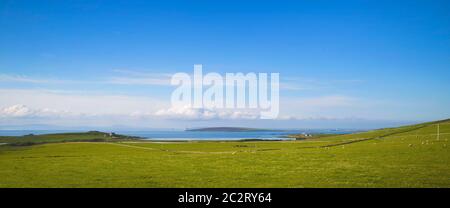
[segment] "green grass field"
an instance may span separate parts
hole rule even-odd
[[[450,187],[450,120],[396,128],[376,130],[362,133],[314,138],[299,141],[241,142],[142,142],[135,140],[91,140],[105,137],[101,134],[94,136],[90,134],[64,134],[34,138],[38,145],[0,145],[0,187]],[[0,138],[0,143],[14,143],[21,138]],[[438,123],[440,127],[439,140],[437,136],[437,127]]]

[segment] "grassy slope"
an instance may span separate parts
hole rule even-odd
[[[25,146],[39,144],[47,143],[68,142],[111,142],[133,140],[138,139],[134,137],[130,137],[122,135],[117,135],[111,136],[107,133],[95,131],[89,131],[91,132],[75,133],[68,133],[54,134],[38,135],[14,136],[0,136],[0,143],[4,143],[16,146]]]
[[[57,143],[23,147],[0,146],[0,187],[450,187],[450,152],[448,148],[450,136],[450,121],[443,121],[440,126],[441,133],[439,141],[436,137],[436,124],[432,123],[353,134],[298,141],[262,142],[199,142],[177,143]]]

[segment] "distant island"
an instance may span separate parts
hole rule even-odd
[[[265,129],[253,128],[235,127],[206,127],[208,128],[203,128],[187,129],[184,131],[196,131],[215,132],[245,132],[262,131],[280,131],[282,130]]]

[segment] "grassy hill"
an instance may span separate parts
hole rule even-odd
[[[115,134],[111,134],[97,131],[88,131],[90,132],[74,133],[48,134],[40,135],[31,135],[33,134],[22,136],[0,136],[0,143],[8,144],[14,146],[26,146],[31,145],[48,143],[67,142],[112,142],[125,141],[136,140],[140,138],[121,135]]]
[[[0,187],[450,187],[450,153],[449,148],[450,120],[445,120],[395,128],[389,128],[353,134],[311,138],[299,141],[243,142],[141,142],[137,141],[105,142],[75,142],[51,143],[29,146],[20,146],[0,145]]]

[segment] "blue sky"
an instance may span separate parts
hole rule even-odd
[[[205,121],[171,121],[152,116],[155,111],[169,107],[170,94],[174,87],[157,82],[176,72],[192,72],[192,64],[203,64],[205,72],[280,72],[281,82],[288,86],[281,90],[281,115],[296,117],[295,121],[244,121],[231,120],[207,121],[207,124],[228,125],[277,125],[293,128],[298,126],[323,127],[318,121],[324,120],[338,127],[349,127],[366,122],[368,127],[383,126],[400,121],[410,122],[450,118],[450,27],[450,3],[445,1],[219,1],[16,1],[0,0],[0,106],[3,110],[0,122],[4,125],[8,124],[92,125],[120,125],[168,127],[185,127],[205,125]],[[111,122],[111,116],[129,119],[127,123]],[[129,114],[140,115],[139,120],[130,119]],[[53,116],[38,116],[45,110]],[[66,116],[74,119],[74,123],[67,123]]]

